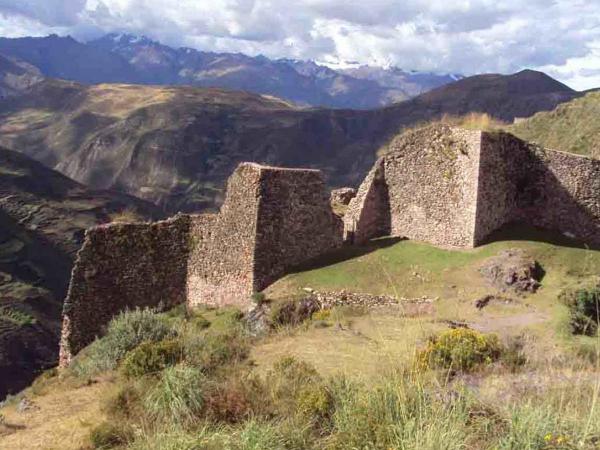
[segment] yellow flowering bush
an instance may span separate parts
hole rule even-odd
[[[417,364],[420,369],[433,368],[445,368],[463,371],[469,371],[479,365],[497,360],[500,356],[502,348],[497,336],[492,334],[485,334],[466,328],[458,328],[446,331],[437,336],[430,338],[426,347],[417,353]]]

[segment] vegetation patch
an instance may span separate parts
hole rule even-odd
[[[569,322],[571,333],[580,335],[595,336],[598,332],[600,321],[600,285],[590,288],[584,288],[565,291],[559,296],[563,303],[569,308],[570,318]]]
[[[157,373],[169,366],[175,365],[182,357],[183,353],[183,349],[181,343],[177,340],[165,340],[158,342],[144,342],[137,347],[126,354],[121,366],[123,374],[128,378],[136,378],[148,374]]]
[[[496,360],[500,357],[502,348],[497,336],[492,334],[483,334],[467,328],[456,328],[444,332],[437,336],[431,337],[425,349],[418,352],[417,357],[417,365],[422,368],[440,368],[458,371],[470,371],[482,364],[489,364]]]

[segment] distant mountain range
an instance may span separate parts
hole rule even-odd
[[[429,90],[457,80],[463,76],[404,71],[396,67],[386,68],[364,66],[353,69],[336,70],[308,61],[284,59],[273,60],[262,56],[252,57],[237,53],[217,53],[200,51],[189,48],[173,48],[143,37],[126,34],[111,34],[84,44],[72,38],[53,35],[46,37],[0,38],[0,54],[18,59],[35,67],[45,76],[75,81],[86,84],[107,83],[155,84],[162,85],[186,85],[225,88],[275,96],[291,101],[301,106],[316,106],[336,108],[367,109],[380,107],[411,98]]]
[[[87,86],[72,82],[49,79],[35,85],[26,93],[0,101],[0,145],[22,152],[56,170],[95,189],[115,189],[155,203],[169,212],[201,210],[218,206],[221,202],[223,183],[240,161],[253,161],[274,165],[317,168],[323,170],[330,186],[356,186],[373,163],[378,149],[403,127],[438,119],[445,114],[462,115],[472,112],[483,112],[505,121],[554,109],[557,105],[582,95],[540,72],[524,71],[511,75],[483,75],[466,78],[385,108],[365,111],[329,109],[302,109],[276,98],[237,91],[188,87],[105,84]]]

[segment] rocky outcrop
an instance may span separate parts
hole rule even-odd
[[[543,270],[537,262],[521,249],[508,249],[495,256],[486,260],[482,265],[479,270],[482,276],[492,285],[502,291],[510,290],[521,293],[527,292],[532,293],[536,291],[540,286],[540,281],[543,274]]]

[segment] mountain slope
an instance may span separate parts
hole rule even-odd
[[[0,99],[6,97],[19,94],[27,90],[34,85],[42,81],[43,78],[39,70],[31,65],[18,60],[0,55]]]
[[[538,142],[547,147],[600,158],[600,99],[600,92],[591,92],[582,97],[560,105],[554,111],[537,113],[529,119],[518,123],[510,127],[510,131],[523,139]]]
[[[502,120],[512,122],[515,117],[528,117],[540,111],[552,110],[557,105],[583,95],[541,72],[530,70],[524,70],[511,75],[489,74],[468,77],[425,93],[415,99],[415,105],[426,105],[432,112],[456,115],[463,115],[470,112],[483,112]]]
[[[422,79],[416,75],[409,80],[397,76],[387,77],[387,84],[380,84],[379,78],[355,77],[347,73],[320,66],[310,61],[299,61],[284,59],[272,60],[262,56],[252,57],[241,54],[204,52],[189,48],[172,48],[144,37],[121,34],[110,34],[85,44],[76,41],[70,37],[59,37],[55,35],[43,38],[0,39],[0,52],[19,58],[36,66],[47,76],[87,83],[127,83],[173,85],[192,85],[202,87],[216,87],[247,91],[277,96],[304,105],[323,106],[341,108],[375,108],[406,99],[432,87],[452,81],[448,76],[428,74]]]
[[[220,204],[224,181],[240,161],[254,161],[274,165],[318,168],[323,170],[332,186],[357,185],[374,162],[377,151],[399,128],[437,119],[444,114],[465,114],[469,112],[484,112],[507,121],[555,106],[579,95],[541,73],[522,72],[511,76],[492,75],[468,78],[382,110],[362,111],[313,109],[304,111],[276,99],[238,92],[199,88],[116,85],[85,86],[56,80],[48,80],[34,87],[29,94],[11,99],[0,105],[0,144],[21,151],[76,180],[95,188],[120,190],[158,204],[169,211],[195,211]]]
[[[156,208],[138,199],[112,192],[92,191],[56,172],[18,153],[0,147],[0,400],[9,392],[14,392],[27,385],[40,369],[54,365],[57,358],[62,303],[67,288],[74,256],[82,241],[84,229],[111,220],[111,215],[127,210],[145,217],[157,217]]]

